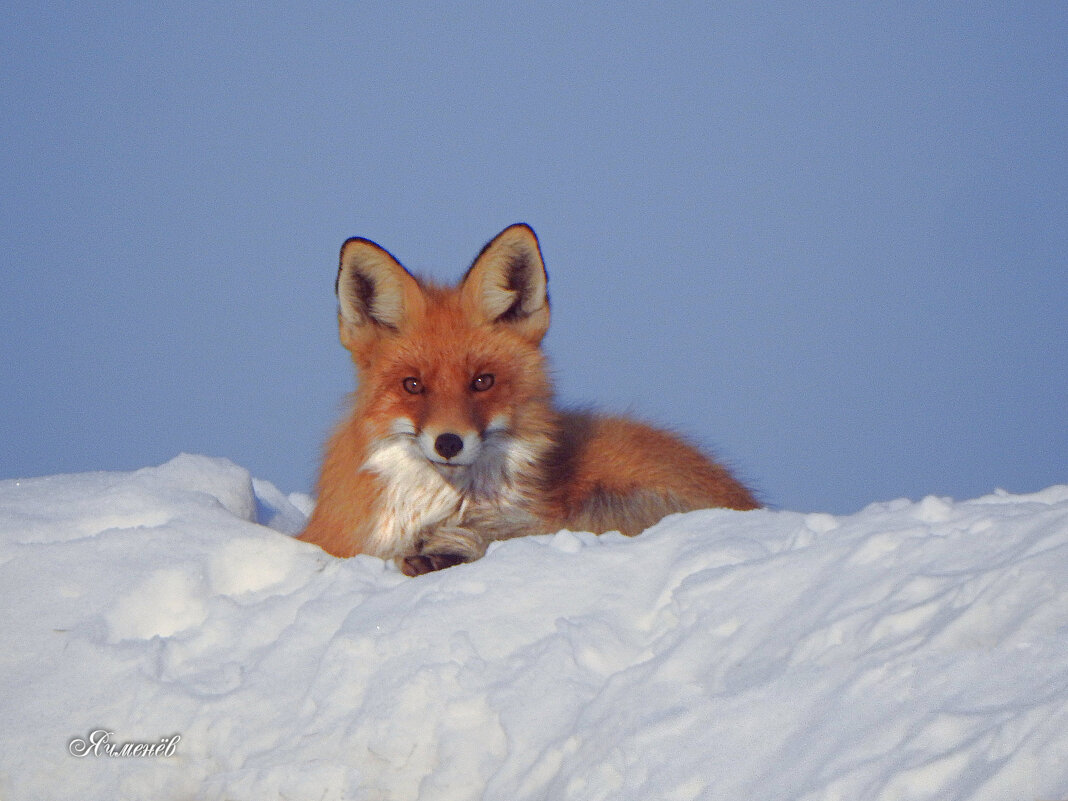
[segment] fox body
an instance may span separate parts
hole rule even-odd
[[[340,340],[350,352],[360,377],[351,412],[329,440],[318,484],[318,500],[302,538],[341,558],[363,553],[394,560],[411,576],[481,557],[491,541],[567,529],[635,535],[668,514],[707,507],[757,508],[753,495],[724,469],[672,434],[623,418],[556,409],[541,342],[550,322],[547,278],[537,239],[529,227],[517,223],[486,245],[458,285],[447,289],[412,276],[391,254],[366,239],[349,239],[342,248],[337,283]]]

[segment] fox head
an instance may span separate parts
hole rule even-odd
[[[550,321],[546,274],[537,239],[531,227],[519,223],[505,229],[484,247],[456,287],[444,288],[413,276],[387,251],[365,238],[349,239],[342,248],[337,283],[340,340],[351,354],[360,376],[356,400],[372,451],[368,461],[375,470],[393,475],[430,468],[452,485],[494,492],[509,472],[536,458],[551,414],[551,389],[540,345]]]

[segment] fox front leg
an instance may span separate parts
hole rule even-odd
[[[518,507],[487,506],[474,506],[465,511],[458,525],[443,525],[424,531],[416,554],[398,559],[399,568],[407,575],[413,576],[481,559],[491,542],[519,537],[551,533],[559,528]]]

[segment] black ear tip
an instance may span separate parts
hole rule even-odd
[[[358,248],[372,248],[376,250],[384,250],[381,246],[371,240],[361,237],[350,237],[343,242],[340,251],[340,258],[343,263],[346,253]]]

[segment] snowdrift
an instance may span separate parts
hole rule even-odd
[[[0,798],[10,801],[53,799],[225,799],[232,801],[363,799],[632,799],[636,801],[687,799],[1068,799],[1068,485],[1025,496],[998,494],[960,503],[937,498],[876,504],[850,517],[771,511],[704,511],[668,518],[636,539],[567,532],[497,544],[482,561],[410,580],[374,557],[336,560],[288,536],[300,529],[311,500],[282,493],[225,460],[185,455],[157,468],[0,482],[0,597],[4,606],[0,663]]]

